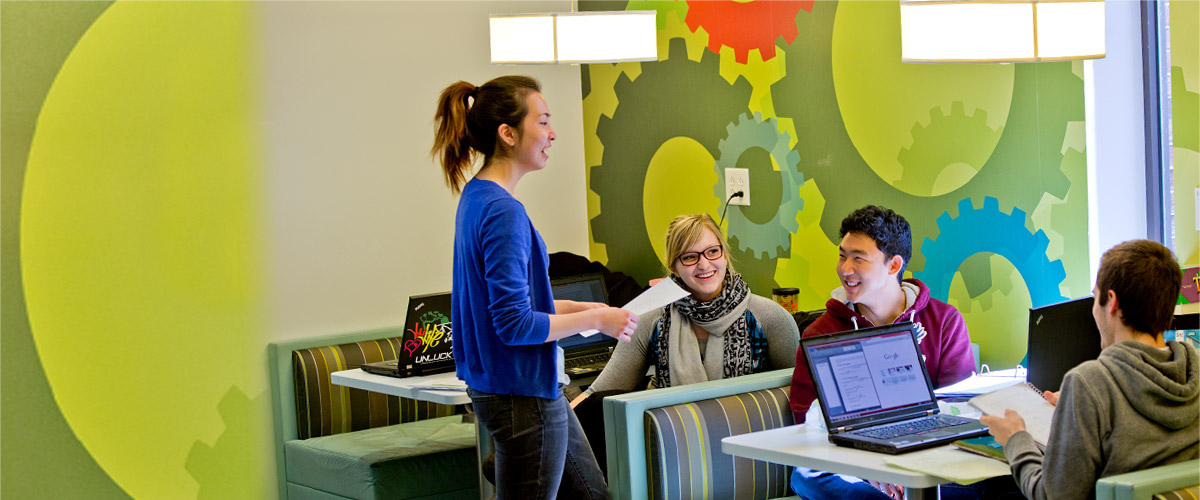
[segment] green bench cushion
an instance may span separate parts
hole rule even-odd
[[[459,415],[286,442],[285,447],[288,487],[299,486],[320,492],[342,497],[360,499],[397,498],[422,498],[457,492],[462,492],[462,498],[478,497],[478,481],[475,448],[474,425],[462,422]]]
[[[303,439],[452,415],[456,413],[455,407],[338,386],[330,384],[330,373],[338,371],[358,368],[365,363],[396,359],[400,349],[400,337],[380,339],[294,350],[291,354],[294,378],[298,438]]]
[[[725,437],[786,426],[795,423],[790,409],[788,386],[650,409],[645,412],[648,485],[652,498],[673,499],[703,498],[738,499],[765,499],[789,495],[789,471],[787,466],[731,456],[721,452],[721,439]]]

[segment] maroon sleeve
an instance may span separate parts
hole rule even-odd
[[[943,387],[965,379],[971,375],[975,368],[974,356],[970,345],[971,341],[964,319],[958,311],[948,304],[939,304],[947,309],[941,322],[941,331],[937,339],[940,352],[937,370],[931,373],[932,381],[935,387]]]
[[[816,394],[804,351],[801,347],[797,349],[796,362],[791,383],[789,399],[791,408],[796,424],[805,423],[806,414],[816,398]],[[829,313],[825,313],[805,329],[801,336],[803,338],[839,331],[836,326],[836,322]]]
[[[806,414],[816,396],[807,364],[805,352],[802,347],[797,349],[797,355],[790,390],[790,405],[796,424],[805,423]],[[801,338],[813,336],[811,325],[803,334]]]

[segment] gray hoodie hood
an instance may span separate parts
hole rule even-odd
[[[1200,419],[1200,360],[1195,349],[1175,341],[1167,342],[1167,349],[1160,349],[1133,341],[1124,341],[1104,349],[1099,357],[1099,362],[1107,368],[1132,406],[1146,418],[1172,430],[1181,429]]]

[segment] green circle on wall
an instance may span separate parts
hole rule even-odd
[[[650,242],[660,262],[666,257],[665,236],[669,224],[677,215],[700,213],[708,213],[716,220],[719,216],[719,201],[711,194],[718,179],[713,167],[715,160],[703,145],[689,137],[675,137],[664,142],[655,153],[647,168],[642,196],[644,222]]]
[[[832,70],[838,105],[848,134],[862,157],[879,177],[906,193],[921,196],[936,196],[950,192],[964,185],[981,169],[996,147],[1009,111],[1013,94],[1014,66],[998,64],[914,64],[901,62],[899,2],[873,2],[838,2],[834,24],[832,46]]]
[[[242,431],[253,416],[217,405],[234,388],[255,396],[265,389],[260,281],[258,180],[250,34],[252,4],[229,2],[118,2],[105,11],[81,38],[61,68],[43,104],[30,149],[21,208],[21,267],[31,331],[44,372],[62,415],[88,453],[121,488],[134,498],[192,498],[221,489],[257,496],[270,479],[265,468],[264,444],[270,433],[260,421],[241,443],[218,439],[233,428]]]

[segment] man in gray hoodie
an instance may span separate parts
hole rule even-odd
[[[1176,341],[1164,342],[1162,331],[1169,329],[1181,282],[1181,269],[1168,248],[1149,240],[1134,240],[1117,245],[1103,255],[1094,292],[1093,314],[1101,336],[1102,351],[1098,359],[1080,364],[1065,375],[1060,393],[1047,393],[1047,398],[1056,403],[1049,442],[1042,449],[1025,430],[1025,421],[1011,409],[1003,416],[986,415],[980,419],[1003,447],[1018,485],[1027,498],[1092,499],[1097,478],[1200,458],[1200,359],[1195,348]]]

